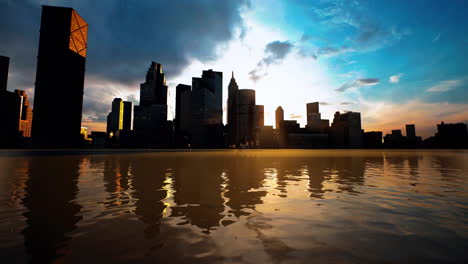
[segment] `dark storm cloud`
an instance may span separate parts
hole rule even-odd
[[[377,78],[365,78],[361,79],[357,79],[355,80],[344,84],[334,91],[341,92],[343,92],[349,89],[353,88],[357,88],[365,86],[375,85],[379,83],[379,79]]]
[[[240,13],[242,8],[248,5],[248,0],[208,0],[186,1],[182,0],[164,1],[86,0],[42,1],[25,0],[17,1],[0,0],[0,45],[3,55],[11,57],[11,71],[28,78],[30,87],[34,82],[41,9],[40,4],[56,5],[73,7],[89,24],[87,75],[130,84],[143,79],[151,60],[155,60],[162,63],[168,76],[173,77],[180,73],[193,59],[207,61],[215,59],[217,47],[231,39],[243,30],[243,23]],[[12,85],[21,85],[12,80]]]
[[[257,81],[264,77],[268,74],[267,71],[268,66],[275,63],[279,63],[290,53],[294,46],[293,44],[288,41],[274,41],[267,44],[264,51],[265,57],[257,63],[257,67],[249,72],[250,80]]]
[[[287,41],[282,42],[280,41],[276,41],[269,43],[265,48],[265,52],[267,55],[260,63],[262,64],[269,65],[273,63],[276,63],[285,58],[288,53],[290,52],[294,45]]]

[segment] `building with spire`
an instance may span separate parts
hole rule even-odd
[[[239,88],[234,77],[234,72],[232,72],[232,76],[230,82],[228,86],[227,119],[228,133],[228,142],[231,147],[236,146],[238,142],[237,129],[238,131],[238,122],[237,118],[238,114],[238,107],[237,109],[238,101],[238,92]]]

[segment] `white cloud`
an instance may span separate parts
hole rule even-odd
[[[417,135],[425,137],[433,136],[436,131],[436,124],[442,121],[449,123],[456,123],[466,121],[468,114],[468,104],[456,104],[445,102],[441,102],[431,103],[418,100],[414,100],[399,104],[382,101],[370,101],[360,98],[358,103],[354,105],[353,111],[357,111],[361,112],[362,126],[366,131],[382,131],[387,134],[393,129],[405,129],[405,124],[416,124]]]
[[[463,82],[464,81],[455,79],[456,80],[450,80],[442,81],[435,85],[431,87],[426,90],[428,92],[445,92],[451,90],[452,90],[463,84]]]
[[[389,81],[392,83],[399,83],[401,78],[404,75],[400,73],[401,74],[399,74],[389,77]]]

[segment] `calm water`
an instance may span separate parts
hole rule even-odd
[[[76,152],[34,151],[0,152],[0,254],[2,263],[52,262],[59,263],[326,263],[468,263],[468,151],[370,151],[276,150],[263,151],[245,150],[240,151],[172,152]]]

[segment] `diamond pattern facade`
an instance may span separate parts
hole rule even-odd
[[[71,31],[70,37],[69,48],[71,50],[77,53],[83,57],[86,57],[87,43],[88,24],[81,18],[78,13],[73,10],[72,12],[71,25],[70,31]]]

